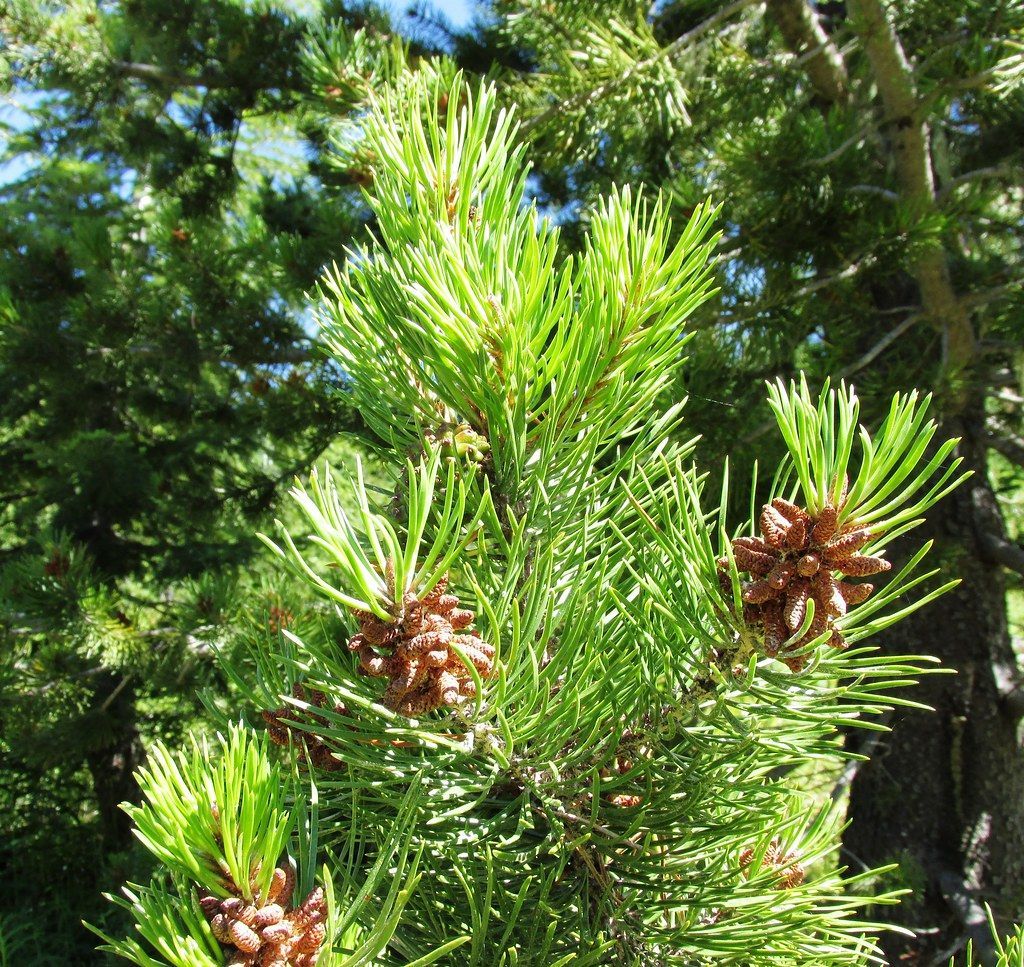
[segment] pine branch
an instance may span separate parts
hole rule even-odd
[[[118,697],[130,683],[133,677],[132,673],[123,676],[119,683],[103,701],[99,707],[99,712],[106,712]]]
[[[962,301],[966,308],[972,309],[987,305],[1001,299],[1012,292],[1020,292],[1020,282],[1011,282],[976,290],[964,296]]]
[[[917,312],[909,315],[888,332],[862,355],[842,369],[838,375],[838,379],[846,378],[863,369],[869,365],[904,334],[908,331],[919,321],[924,318],[923,313]]]
[[[787,45],[794,54],[799,56],[808,78],[817,96],[828,105],[845,103],[849,95],[849,80],[845,65],[839,52],[822,28],[816,13],[807,0],[767,0],[767,8],[782,33]]]
[[[766,312],[772,309],[791,304],[828,287],[855,277],[862,271],[875,265],[877,261],[876,256],[869,254],[848,264],[836,272],[814,278],[775,301],[761,303],[752,311],[742,316],[724,315],[713,320],[712,325],[740,325],[761,317]],[[706,328],[702,324],[696,328]]]
[[[818,167],[826,167],[843,155],[848,150],[859,145],[873,133],[878,131],[879,126],[878,122],[873,122],[864,126],[825,155],[805,161],[802,165],[809,168]]]
[[[1007,537],[1004,522],[993,492],[986,488],[976,486],[971,489],[972,506],[974,526],[981,557],[993,564],[999,565],[1024,576],[1024,548]]]
[[[878,196],[889,202],[899,202],[899,195],[890,189],[875,185],[865,184],[858,184],[852,186],[848,189],[851,194],[873,194]]]
[[[954,78],[942,85],[930,96],[934,97],[944,93],[974,90],[984,86],[998,77],[998,71],[994,68],[990,68],[975,73],[966,77]]]
[[[834,377],[838,380],[845,379],[864,369],[907,332],[917,323],[925,318],[923,312],[917,311],[907,316],[858,358],[841,369]],[[742,439],[744,443],[752,442],[771,430],[775,425],[774,419],[767,419],[759,424]],[[731,323],[744,320],[727,319],[723,321]],[[907,311],[908,307],[899,307],[899,311]],[[837,279],[832,276],[832,282]]]
[[[988,530],[981,530],[979,534],[979,542],[982,550],[987,559],[992,563],[1000,565],[1024,577],[1024,547],[1001,535]]]
[[[942,186],[936,198],[941,205],[959,188],[965,185],[984,180],[994,179],[999,180],[1011,180],[1019,178],[1024,169],[1018,164],[1008,162],[999,165],[972,170],[954,178]]]
[[[1024,439],[1003,427],[997,422],[990,419],[988,423],[986,442],[988,447],[995,450],[1012,463],[1024,469]]]

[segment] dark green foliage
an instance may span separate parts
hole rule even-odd
[[[302,294],[361,227],[365,215],[358,189],[336,185],[318,161],[323,132],[300,54],[311,23],[285,5],[142,1],[117,4],[15,2],[0,11],[0,84],[22,109],[5,154],[7,178],[0,187],[0,564],[0,842],[0,866],[7,878],[0,911],[49,910],[47,954],[57,963],[86,963],[92,944],[75,922],[86,913],[98,917],[99,891],[122,881],[134,863],[130,825],[117,803],[137,798],[133,773],[151,740],[175,744],[204,721],[198,691],[225,688],[210,661],[225,626],[260,583],[249,576],[255,531],[284,483],[310,463],[342,428],[358,426],[345,401],[344,375],[312,350]]]

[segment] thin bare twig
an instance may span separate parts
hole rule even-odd
[[[937,194],[937,199],[940,203],[945,201],[958,188],[975,181],[990,179],[1009,179],[1018,177],[1022,170],[1022,166],[1015,164],[1005,163],[999,165],[973,170],[956,177],[944,184]]]
[[[222,75],[215,73],[205,73],[198,75],[188,75],[169,70],[153,64],[123,61],[115,61],[112,66],[121,75],[164,86],[177,87],[197,87],[214,88],[226,86],[226,82]]]

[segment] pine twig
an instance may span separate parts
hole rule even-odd
[[[166,69],[157,65],[119,60],[113,63],[114,69],[122,76],[129,77],[155,84],[172,87],[194,87],[217,88],[228,86],[222,74],[212,72],[196,75],[188,75]]]
[[[1024,439],[1014,434],[994,421],[989,420],[986,436],[986,442],[989,448],[995,450],[1012,463],[1020,467],[1024,467]]]
[[[790,51],[802,58],[805,73],[816,95],[828,104],[844,103],[849,98],[849,79],[845,65],[838,51],[822,27],[815,11],[807,0],[768,0],[767,7],[780,30]]]
[[[592,89],[553,104],[545,110],[522,124],[521,133],[525,135],[547,123],[552,117],[586,109],[591,105],[620,89],[636,74],[641,73],[661,60],[671,60],[678,53],[722,22],[752,4],[755,0],[735,0],[650,57],[635,63],[618,77]]]
[[[846,378],[868,366],[892,344],[923,318],[923,313],[915,312],[908,316],[892,329],[857,359],[842,369],[838,374],[839,378]]]

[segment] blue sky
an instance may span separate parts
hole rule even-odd
[[[444,14],[454,27],[459,27],[464,25],[471,19],[473,0],[431,0],[431,5]],[[410,5],[409,0],[383,0],[384,4],[400,15],[404,13]]]
[[[444,0],[436,4],[455,25],[459,26],[467,22],[470,18],[472,11],[472,4],[471,0]]]

